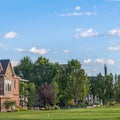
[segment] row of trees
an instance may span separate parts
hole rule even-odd
[[[103,103],[106,104],[111,104],[112,106],[112,103],[120,103],[120,75],[117,76],[116,74],[114,78],[114,75],[111,73],[105,76],[102,76],[101,73],[99,74],[95,77],[90,77],[91,91],[91,95],[92,93],[93,97],[97,96],[100,100],[103,100]]]
[[[114,101],[120,103],[120,75],[116,76],[116,80],[111,72],[110,74],[104,76],[103,77],[101,73],[96,76],[90,77],[87,76],[84,69],[83,70],[79,61],[75,59],[70,60],[66,65],[61,65],[58,63],[53,63],[49,61],[49,59],[42,57],[38,57],[38,59],[34,62],[28,57],[24,57],[20,62],[18,66],[14,67],[15,73],[19,76],[30,81],[28,87],[26,87],[28,99],[28,106],[30,106],[37,105],[46,107],[48,105],[56,105],[56,104],[62,107],[69,105],[84,105],[87,103],[86,98],[87,96],[92,95],[93,95],[93,103],[96,96],[97,96],[98,101],[102,100],[104,104],[108,103],[112,103]]]
[[[34,104],[39,104],[40,106],[53,105],[65,106],[69,104],[73,105],[80,104],[84,104],[86,101],[86,97],[89,93],[90,88],[90,84],[87,78],[87,76],[79,61],[73,59],[69,61],[68,62],[66,65],[60,65],[57,63],[53,63],[48,60],[48,59],[41,57],[40,57],[34,62],[28,57],[24,57],[20,62],[20,64],[14,68],[16,74],[25,79],[28,79],[30,83],[34,84],[36,88],[36,90],[35,94],[37,99],[33,99],[37,101],[35,101],[29,103],[30,99],[28,99],[29,106],[33,106],[33,103],[34,102],[36,102]],[[29,93],[28,95],[28,98],[32,98]],[[29,89],[27,92],[31,92]],[[34,96],[33,93],[32,96]]]

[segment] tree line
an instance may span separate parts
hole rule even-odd
[[[113,101],[120,102],[119,98],[120,94],[120,76],[118,76],[118,79],[115,83],[113,80],[113,75],[111,74],[107,75],[106,77],[99,74],[95,77],[88,77],[81,65],[79,61],[77,59],[73,59],[69,60],[67,64],[63,65],[61,65],[58,63],[53,63],[49,61],[49,59],[42,57],[38,57],[36,61],[33,62],[28,56],[24,57],[20,61],[19,65],[15,66],[14,69],[15,73],[22,78],[25,79],[29,80],[29,83],[26,88],[26,91],[21,91],[21,95],[24,94],[28,97],[28,101],[27,104],[29,107],[38,106],[44,107],[57,105],[61,107],[72,106],[84,106],[88,104],[89,104],[86,98],[90,95],[93,95],[93,99],[96,95],[98,100],[98,101],[103,100],[103,103],[111,102]]]

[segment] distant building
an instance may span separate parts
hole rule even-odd
[[[68,64],[61,64],[60,66],[65,70],[67,65]]]

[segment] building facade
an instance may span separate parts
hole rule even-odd
[[[0,111],[3,112],[5,111],[4,102],[8,100],[13,101],[16,103],[16,106],[19,106],[19,77],[16,77],[16,76],[12,67],[10,60],[0,60]]]

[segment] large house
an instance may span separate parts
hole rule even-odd
[[[8,60],[0,60],[0,111],[5,111],[4,105],[3,104],[6,100],[10,100],[15,102],[17,107],[19,104],[19,77],[16,77],[16,76],[12,67],[10,60],[6,59]]]

